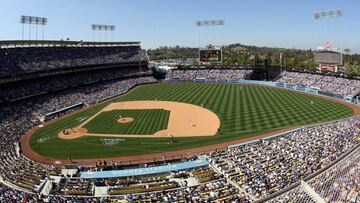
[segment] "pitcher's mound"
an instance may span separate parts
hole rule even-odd
[[[87,133],[88,132],[87,129],[83,128],[69,128],[71,129],[66,129],[61,132],[58,134],[59,138],[64,139],[73,139],[81,137]]]
[[[117,122],[122,123],[130,123],[134,121],[134,118],[130,117],[124,117],[126,118],[121,118],[117,120]]]

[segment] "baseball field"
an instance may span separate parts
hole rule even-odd
[[[352,116],[355,111],[348,105],[308,94],[266,86],[230,84],[204,84],[184,83],[176,84],[158,83],[138,87],[126,94],[96,106],[55,121],[38,128],[31,136],[29,142],[32,151],[42,156],[57,159],[66,159],[70,156],[74,159],[91,159],[160,153],[219,144],[265,134],[283,129],[287,129],[330,121]]]

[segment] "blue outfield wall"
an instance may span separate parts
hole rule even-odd
[[[122,170],[103,171],[91,172],[81,172],[81,174],[80,178],[87,179],[91,179],[112,178],[121,177],[136,176],[153,174],[170,172],[194,168],[204,166],[206,166],[210,163],[205,159],[201,159],[199,160],[186,162],[175,164],[151,167]]]

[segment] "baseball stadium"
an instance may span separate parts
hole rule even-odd
[[[228,45],[220,44],[222,40],[210,39],[217,31],[229,26],[226,19],[195,20],[194,28],[207,28],[206,34],[199,32],[199,44],[192,47],[171,47],[145,48],[144,41],[115,40],[117,24],[90,24],[93,40],[51,40],[44,37],[45,27],[59,20],[43,17],[20,15],[21,33],[22,39],[0,40],[0,158],[0,203],[72,202],[97,203],[138,202],[238,202],[242,203],[259,202],[280,203],[293,202],[360,202],[360,78],[357,71],[360,63],[360,55],[333,47],[340,46],[335,39],[333,44],[327,42],[316,50],[262,47],[243,45],[235,42]],[[344,16],[342,9],[313,13],[314,20],[330,21]],[[205,45],[200,44],[204,38]]]

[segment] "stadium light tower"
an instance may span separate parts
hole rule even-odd
[[[340,43],[339,42],[340,52],[335,53],[334,50],[338,50],[336,48],[332,48],[330,43],[327,41],[325,46],[325,50],[331,51],[331,53],[323,53],[324,48],[322,47],[318,47],[318,49],[314,54],[314,60],[320,64],[319,69],[321,70],[325,68],[326,69],[330,69],[336,71],[337,71],[338,65],[343,65],[342,43],[342,37],[341,22],[339,21]],[[314,16],[313,16],[315,20],[320,20],[324,19],[324,20],[332,18],[339,18],[343,16],[343,11],[339,9],[338,10],[334,10],[319,12],[314,13]],[[323,60],[324,56],[327,60]],[[323,64],[328,64],[326,65]]]
[[[343,14],[342,10],[335,10],[333,11],[328,11],[318,12],[314,14],[314,19],[319,19],[330,18],[334,18],[343,16]]]
[[[201,42],[200,44],[201,39],[200,32],[200,28],[199,31],[199,44],[198,57],[199,63],[221,63],[222,61],[222,51],[220,47],[217,47],[211,43],[205,42],[205,43],[207,47],[205,48],[201,48]],[[225,24],[223,19],[218,19],[216,20],[196,20],[195,22],[195,26],[200,27],[218,26],[222,26]]]
[[[339,9],[338,10],[334,10],[328,11],[318,12],[314,13],[313,17],[314,17],[315,20],[327,19],[332,18],[338,18],[343,16],[343,11]],[[341,35],[341,26],[339,23],[339,29]],[[341,44],[342,44],[340,39],[340,47],[341,49]]]
[[[198,28],[203,27],[220,26],[221,26],[225,25],[224,20],[220,19],[216,20],[196,20],[195,22],[195,26],[200,27]],[[200,42],[201,38],[200,33],[200,29],[197,31],[199,31],[198,36],[199,34],[199,47],[201,47]]]
[[[224,20],[197,20],[196,22],[195,20],[195,25],[198,26],[213,26],[224,25]]]
[[[115,30],[115,25],[111,25],[97,24],[92,24],[91,27],[92,31],[93,29],[94,35],[93,33],[94,37],[94,42],[95,40],[95,32],[98,31],[99,31],[99,41],[101,41],[101,31],[104,30],[105,32],[105,41],[107,41],[107,31],[110,31],[111,33],[111,42],[113,39],[113,33]]]
[[[36,41],[38,38],[38,25],[41,25],[42,27],[42,40],[44,40],[44,28],[47,23],[48,19],[43,17],[29,16],[22,15],[21,17],[20,15],[20,22],[22,25],[22,40],[24,40],[24,34],[25,24],[28,24],[29,26],[29,40],[31,40],[31,28],[32,24],[35,24],[36,28]]]

